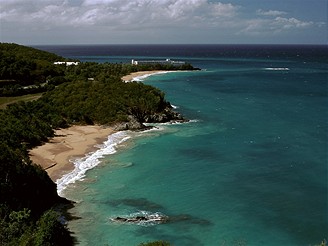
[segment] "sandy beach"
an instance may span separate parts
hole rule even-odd
[[[170,71],[159,70],[155,70],[153,71],[141,71],[132,73],[128,75],[122,77],[122,80],[126,82],[130,82],[134,80],[132,79],[136,79],[134,78],[145,76],[163,73],[172,72]]]
[[[114,132],[112,128],[99,126],[80,126],[76,125],[65,129],[56,130],[54,138],[50,139],[50,141],[33,149],[29,152],[31,160],[45,169],[52,180],[55,181],[74,169],[74,165],[69,160],[85,156],[84,155],[97,149],[94,145],[100,144],[107,140],[108,136]]]

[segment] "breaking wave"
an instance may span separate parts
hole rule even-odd
[[[163,74],[175,72],[176,71],[158,71],[160,72],[151,73],[135,77],[134,79],[133,77],[133,81],[135,81],[139,82],[143,81],[147,78],[153,75]]]
[[[97,166],[101,162],[100,159],[107,155],[116,153],[116,146],[121,143],[131,138],[126,132],[116,132],[118,133],[111,134],[105,142],[101,145],[96,145],[100,148],[96,151],[88,154],[85,157],[78,159],[72,161],[74,165],[74,170],[56,181],[58,194],[61,195],[64,189],[66,189],[68,185],[72,184],[79,180],[81,180],[85,177],[85,173],[89,170]]]
[[[287,71],[291,70],[287,67],[267,67],[269,68],[264,68],[264,70],[277,71]]]

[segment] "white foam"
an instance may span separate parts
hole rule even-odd
[[[103,145],[98,145],[99,149],[97,151],[87,154],[85,157],[78,159],[72,161],[75,167],[73,171],[65,175],[61,178],[56,181],[58,194],[61,195],[64,189],[66,189],[69,185],[74,183],[79,180],[81,180],[85,177],[85,173],[89,170],[95,167],[100,163],[100,159],[107,155],[114,154],[116,151],[116,146],[121,143],[129,139],[127,132],[119,132],[112,134],[108,137],[107,141],[102,144]]]
[[[285,67],[267,67],[269,68],[264,68],[264,70],[279,71],[286,71],[291,70],[289,68]]]
[[[181,122],[172,120],[174,121],[172,121],[163,123],[144,123],[144,125],[148,126],[152,126],[154,127],[149,130],[143,131],[145,132],[150,131],[163,130],[167,129],[162,127],[173,125],[182,125],[192,123],[196,123],[201,121],[197,119],[192,119],[190,120]]]
[[[160,224],[164,222],[168,219],[168,216],[167,216],[160,212],[155,212],[143,211],[139,211],[137,212],[122,216],[117,216],[129,219],[131,219],[140,216],[146,217],[148,219],[144,221],[139,221],[135,223],[125,223],[128,224],[133,224],[143,226],[152,226]],[[114,218],[110,218],[110,221],[115,222],[116,222],[115,217]]]
[[[201,121],[197,119],[193,119],[188,121],[190,122],[188,123],[196,123]]]

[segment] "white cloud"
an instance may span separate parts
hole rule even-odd
[[[227,4],[217,3],[215,4],[209,4],[208,7],[210,7],[212,10],[212,14],[217,17],[233,17],[237,15],[237,10],[240,8],[237,6],[235,6],[231,4]]]
[[[115,2],[119,2],[116,0],[85,0],[83,4],[85,6],[95,5],[102,4],[107,4]]]
[[[263,16],[277,16],[286,15],[287,13],[287,12],[275,10],[271,10],[265,11],[261,9],[259,9],[258,11],[257,9],[257,14]]]
[[[315,26],[320,26],[320,24],[317,24],[311,21],[304,21],[291,17],[292,18],[287,18],[279,16],[275,17],[273,13],[269,19],[266,14],[266,18],[249,19],[245,21],[245,27],[238,34],[259,35],[270,35],[268,36],[274,35],[278,33],[285,33],[303,29],[308,28]]]
[[[0,8],[1,40],[15,40],[11,37],[27,37],[42,36],[41,40],[49,38],[53,41],[70,36],[74,43],[77,37],[95,39],[97,43],[107,40],[136,40],[137,36],[141,42],[149,37],[158,42],[173,42],[177,40],[181,42],[220,42],[224,40],[234,39],[241,43],[240,38],[273,36],[277,34],[289,35],[295,30],[309,30],[313,27],[325,30],[326,22],[303,21],[301,17],[296,18],[285,11],[273,10],[254,9],[251,16],[244,11],[248,8],[230,3],[211,0],[0,0]]]
[[[276,26],[277,28],[286,29],[300,28],[304,28],[308,27],[313,26],[314,23],[310,21],[311,22],[302,21],[295,18],[290,18],[276,17],[273,22],[272,25],[272,26]]]
[[[225,19],[233,17],[237,14],[238,7],[231,4],[215,3],[211,3],[206,0],[136,0],[132,1],[128,0],[83,0],[79,6],[71,6],[68,1],[62,0],[57,1],[43,0],[38,2],[30,0],[15,0],[7,1],[0,7],[0,20],[4,18],[6,22],[19,23],[35,23],[37,25],[51,27],[52,25],[59,26],[94,25],[106,25],[113,28],[122,28],[121,23],[124,25],[133,25],[142,24],[146,26],[163,25],[182,26],[184,25],[189,26],[194,20],[214,23],[218,19]]]

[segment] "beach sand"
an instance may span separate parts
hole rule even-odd
[[[153,71],[141,71],[132,73],[128,75],[122,77],[122,80],[126,82],[130,82],[134,79],[138,77],[149,75],[151,75],[170,72],[172,71],[160,70],[155,70]]]
[[[65,129],[56,130],[55,137],[48,142],[29,151],[31,161],[45,169],[50,177],[54,182],[61,177],[74,169],[74,164],[68,160],[84,157],[86,154],[96,150],[95,145],[100,144],[107,140],[108,136],[114,132],[113,128],[98,126],[80,126],[76,125]]]

